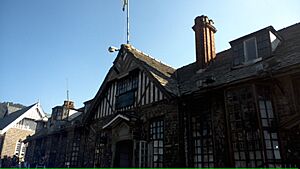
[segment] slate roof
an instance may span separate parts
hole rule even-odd
[[[280,44],[271,57],[265,59],[259,60],[255,63],[250,64],[238,67],[233,67],[233,57],[232,50],[230,49],[218,53],[214,61],[209,64],[205,70],[200,70],[195,62],[177,69],[177,70],[163,63],[136,49],[130,45],[128,48],[128,52],[132,53],[143,65],[158,81],[166,90],[176,96],[188,94],[202,89],[206,89],[229,84],[242,80],[246,80],[250,78],[258,78],[267,76],[271,73],[278,73],[285,70],[293,68],[293,65],[297,65],[300,64],[300,23],[298,23],[278,31],[277,32],[283,39],[282,43]],[[208,83],[205,82],[212,77],[213,77],[214,82]],[[269,27],[263,29],[269,29],[274,27],[269,26]],[[254,34],[250,33],[249,35],[245,35],[245,37]],[[198,83],[202,83],[200,87]]]
[[[246,65],[242,67],[237,68],[233,68],[232,64],[233,58],[231,49],[226,50],[217,54],[216,59],[211,63],[208,66],[205,70],[199,70],[198,66],[194,62],[177,70],[179,87],[181,94],[188,94],[198,90],[206,89],[210,87],[214,87],[222,85],[225,85],[250,78],[258,78],[266,76],[271,73],[274,74],[291,69],[295,66],[299,66],[300,62],[300,23],[296,24],[288,27],[278,31],[278,34],[282,36],[284,40],[283,41],[274,52],[272,56],[266,59],[264,59],[253,64]],[[205,84],[201,86],[197,85],[200,81],[205,82],[208,77],[214,77],[215,81],[209,84]]]
[[[4,116],[9,114],[13,112],[21,109],[27,107],[22,105],[21,104],[9,102],[5,102],[1,103],[0,101],[0,118],[3,118]]]
[[[117,57],[115,60],[116,61],[119,56],[125,53],[130,53],[138,63],[141,66],[152,75],[153,78],[157,80],[158,83],[170,94],[174,96],[178,95],[179,92],[177,84],[178,84],[176,78],[173,77],[176,71],[176,69],[172,68],[172,67],[165,64],[142,52],[135,48],[131,45],[127,44],[122,44]],[[108,83],[108,75],[113,71],[113,65],[109,70],[104,80],[94,98],[90,100],[85,102],[90,104],[90,106],[87,111],[87,113],[84,120],[82,121],[87,121],[86,119],[91,118],[90,114],[95,107],[99,97],[102,93],[105,88],[107,83]]]
[[[120,51],[126,50],[134,56],[142,65],[167,91],[175,96],[185,95],[203,89],[212,88],[218,86],[225,85],[250,78],[258,78],[266,76],[270,73],[278,73],[284,69],[290,69],[294,65],[298,65],[300,62],[300,22],[276,32],[284,39],[274,52],[272,56],[266,59],[259,60],[255,63],[233,68],[233,57],[232,50],[230,49],[218,53],[214,61],[209,64],[205,70],[200,70],[195,62],[177,69],[171,67],[136,49],[130,45],[122,45]],[[214,82],[210,83],[204,83],[211,77],[213,77]],[[270,26],[263,29],[271,29],[275,31],[273,27]],[[255,32],[242,37],[252,36]],[[201,87],[198,83],[202,83]]]
[[[12,113],[11,113],[3,118],[0,119],[0,130],[2,130],[7,126],[14,121],[23,114],[25,113],[34,106],[36,105],[36,103],[32,105],[24,108],[20,110],[16,111]]]
[[[83,113],[78,111],[69,117],[73,116],[72,117],[71,119],[67,121],[65,120],[57,121],[49,128],[43,128],[38,131],[33,135],[29,137],[26,138],[25,142],[27,142],[31,140],[37,139],[45,136],[54,134],[64,132],[62,131],[67,131],[68,129],[72,129],[83,124],[82,121],[83,117]]]
[[[251,78],[258,78],[267,76],[270,73],[278,73],[281,71],[293,68],[293,65],[300,65],[300,23],[297,23],[274,33],[279,35],[284,39],[274,52],[272,57],[266,58],[268,59],[259,60],[255,63],[233,68],[233,57],[232,50],[230,49],[218,53],[214,61],[209,64],[205,70],[200,70],[195,62],[177,69],[171,67],[138,50],[131,45],[126,44],[122,44],[118,56],[124,52],[131,53],[136,59],[157,81],[165,89],[173,96],[180,96],[189,94],[194,92],[230,84]],[[97,97],[101,94],[105,86],[108,77],[107,75],[103,82],[95,97],[91,102],[91,106],[88,111],[87,117],[91,117],[89,114],[94,107],[97,101]],[[210,84],[206,83],[211,77],[213,77],[213,81]],[[263,29],[270,29],[275,31],[271,26]],[[108,73],[114,70],[112,66]],[[243,36],[246,37],[252,35],[253,33]],[[201,81],[202,85],[198,86]]]
[[[284,40],[284,43],[278,47],[278,49],[275,53],[273,58],[269,62],[269,67],[267,67],[273,71],[278,71],[278,70],[296,65],[300,63],[300,22],[296,24],[291,26],[283,29],[278,32],[283,36]],[[275,63],[276,64],[271,64],[271,63]]]
[[[179,91],[178,90],[177,81],[175,77],[174,76],[176,69],[159,61],[148,55],[138,50],[131,46],[128,48],[128,52],[132,53],[135,58],[138,59],[145,69],[149,72],[150,72],[153,77],[170,93],[174,95],[178,95]]]

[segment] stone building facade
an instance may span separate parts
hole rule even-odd
[[[0,165],[5,161],[12,161],[10,159],[15,158],[16,161],[23,162],[26,153],[26,149],[27,145],[23,142],[27,136],[34,134],[36,129],[36,124],[35,120],[40,120],[44,118],[45,114],[39,103],[36,103],[30,106],[21,108],[12,108],[8,104],[7,110],[4,116],[0,120],[0,149],[1,161]],[[9,166],[3,166],[6,167],[11,167]]]
[[[54,134],[41,137],[33,137],[28,139],[32,151],[42,149],[50,155],[45,159],[58,159],[62,161],[52,164],[57,167],[204,167],[299,167],[300,141],[300,122],[299,105],[300,91],[298,87],[300,83],[300,27],[299,23],[277,31],[271,26],[262,29],[234,40],[230,42],[231,48],[216,54],[215,49],[214,35],[217,31],[212,20],[205,16],[200,16],[195,19],[194,25],[196,48],[196,61],[179,69],[175,69],[159,61],[127,44],[121,46],[114,62],[96,95],[93,99],[85,103],[80,122],[68,125],[67,129],[61,129]],[[29,163],[38,157],[38,153],[32,153],[32,157],[28,158]],[[61,143],[62,149],[54,145],[57,141]],[[39,139],[48,141],[38,143]],[[48,140],[54,140],[53,144]]]
[[[5,134],[6,139],[3,140],[2,149],[1,155],[2,153],[4,158],[4,156],[10,157],[14,157],[12,156],[16,155],[16,145],[18,144],[19,140],[24,140],[27,136],[35,134],[34,133],[34,131],[25,130],[25,131],[21,129],[15,128],[11,128],[13,129],[9,129]],[[22,144],[22,142],[19,143]],[[25,155],[24,153],[23,155]]]

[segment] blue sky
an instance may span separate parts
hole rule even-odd
[[[61,105],[66,98],[66,78],[69,83],[70,97],[75,103],[76,108],[81,107],[85,101],[93,98],[100,86],[117,53],[108,53],[107,48],[112,45],[117,47],[126,42],[126,16],[122,9],[122,0],[0,0],[0,102],[9,101],[30,105],[39,100],[47,113],[51,113],[51,108],[57,105]],[[213,1],[207,0],[130,0],[130,12],[131,44],[140,50],[176,68],[195,61],[194,33],[191,28],[194,23],[194,18],[203,14],[214,20],[217,29],[216,38],[216,48],[218,52],[230,47],[228,42],[237,38],[265,27],[271,25],[277,30],[291,25],[300,21],[300,0],[243,0],[219,0]]]

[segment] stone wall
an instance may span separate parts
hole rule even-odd
[[[174,99],[174,101],[162,103],[156,105],[152,105],[141,110],[140,112],[144,130],[142,134],[142,135],[147,136],[148,136],[148,142],[149,140],[149,127],[152,120],[160,117],[164,119],[164,167],[174,167],[178,166],[181,161],[180,162],[179,149],[179,134],[178,121],[179,123],[178,116],[178,104]]]
[[[279,124],[279,131],[280,143],[281,157],[283,162],[283,166],[293,164],[297,164],[299,167],[300,163],[298,162],[300,151],[300,127],[299,123],[296,119],[300,117],[299,106],[299,100],[300,96],[299,87],[299,73],[298,75],[278,77],[275,81],[274,79],[272,94],[274,103],[274,107],[276,112]]]
[[[3,156],[12,157],[14,155],[17,141],[21,140],[19,139],[24,140],[28,135],[32,135],[34,132],[32,131],[19,129],[17,128],[10,128],[5,134],[5,136],[3,142],[2,150],[1,154],[1,158],[5,157]]]
[[[178,110],[178,106],[176,101],[162,101],[162,102],[140,107],[132,111],[132,116],[136,116],[137,119],[131,121],[127,123],[130,127],[131,139],[138,141],[138,140],[142,140],[150,142],[149,133],[149,127],[154,118],[155,119],[160,118],[164,120],[164,167],[176,167],[181,162],[179,159],[179,143]],[[89,160],[93,160],[95,153],[95,146],[97,140],[105,143],[103,146],[103,153],[101,156],[101,167],[112,167],[114,150],[116,140],[114,140],[112,132],[113,128],[103,130],[102,127],[110,121],[115,116],[113,115],[91,122],[85,137],[84,166],[82,167],[94,167]],[[133,150],[136,154],[136,150]]]

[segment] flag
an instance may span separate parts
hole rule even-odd
[[[125,11],[125,6],[128,5],[128,0],[123,0],[123,6],[122,10]]]

